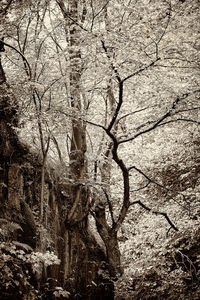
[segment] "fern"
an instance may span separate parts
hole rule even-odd
[[[17,246],[23,249],[24,250],[29,251],[33,251],[33,248],[27,244],[26,243],[22,243],[17,241],[13,241],[12,243]]]

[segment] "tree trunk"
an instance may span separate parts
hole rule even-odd
[[[98,292],[93,293],[95,289],[92,282],[97,285],[99,280],[96,275],[98,265],[95,266],[95,259],[105,261],[106,259],[103,254],[99,252],[99,258],[90,259],[91,255],[93,256],[97,250],[96,240],[91,239],[88,233],[88,221],[89,199],[90,193],[89,188],[84,184],[87,180],[87,161],[85,155],[87,149],[86,140],[86,124],[80,117],[84,112],[84,105],[82,104],[81,89],[82,63],[81,59],[80,28],[78,25],[78,0],[69,0],[67,8],[63,0],[57,0],[65,21],[66,31],[67,36],[66,40],[68,44],[70,61],[69,88],[69,94],[71,107],[74,111],[74,117],[72,120],[72,126],[69,175],[72,182],[70,189],[71,208],[65,221],[66,229],[66,235],[65,252],[69,254],[66,257],[66,263],[68,266],[66,269],[64,277],[65,277],[66,287],[71,286],[82,293],[84,299],[113,299],[113,286],[109,280],[102,277],[103,283],[102,288],[98,287]],[[73,275],[74,282],[69,281]],[[81,295],[78,296],[82,299]]]
[[[95,212],[95,216],[97,229],[105,245],[108,262],[108,267],[110,275],[114,281],[117,278],[122,275],[123,271],[121,267],[120,257],[120,253],[117,236],[117,232],[114,231],[108,224],[106,218],[105,209],[104,205],[103,207],[97,206]]]

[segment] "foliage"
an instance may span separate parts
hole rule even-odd
[[[51,265],[55,265],[60,263],[60,261],[54,253],[48,251],[45,253],[38,252],[34,252],[28,245],[13,241],[14,242],[2,242],[0,246],[0,267],[1,279],[2,277],[0,288],[2,296],[6,297],[6,295],[13,295],[17,290],[20,298],[24,294],[32,296],[34,300],[36,296],[38,296],[35,290],[34,281],[35,275],[32,273],[36,273],[36,276],[40,275],[43,269]]]
[[[2,242],[0,248],[0,263],[1,285],[0,283],[1,296],[5,298],[11,296],[16,295],[21,299],[23,295],[30,295],[34,300],[35,293],[35,289],[33,285],[32,278],[31,270],[26,261],[26,256],[28,255],[23,249],[17,248],[15,244],[6,242]]]
[[[137,227],[139,231],[131,238],[121,245],[121,250],[123,254],[123,261],[125,269],[124,276],[116,283],[116,299],[122,299],[119,297],[124,297],[124,299],[178,299],[183,296],[186,299],[198,299],[200,294],[199,283],[200,278],[199,249],[198,245],[200,240],[199,231],[199,222],[190,220],[186,227],[184,221],[180,227],[181,231],[166,238],[163,228],[160,227],[160,221],[154,224],[149,222],[149,216],[144,216]],[[153,230],[153,234],[150,234],[150,230]],[[145,224],[142,229],[142,224]]]
[[[199,169],[194,142],[198,143],[199,127],[199,49],[197,21],[199,16],[199,1],[158,0],[124,1],[53,1],[28,1],[23,7],[15,2],[10,13],[6,14],[3,32],[8,41],[8,50],[2,59],[9,83],[18,99],[21,127],[16,130],[23,142],[29,144],[31,148],[40,152],[43,162],[41,169],[41,207],[43,207],[45,196],[44,180],[47,161],[56,169],[61,184],[70,190],[69,201],[62,206],[65,211],[65,224],[70,227],[86,224],[88,216],[94,218],[95,224],[92,229],[96,230],[109,260],[110,274],[119,271],[120,259],[117,237],[118,230],[125,242],[121,246],[125,275],[117,287],[119,295],[123,291],[123,297],[137,298],[154,297],[172,297],[183,294],[187,297],[199,297],[193,293],[189,295],[188,286],[195,289],[198,281],[198,252],[193,260],[190,253],[198,240],[198,234],[194,226],[198,226],[199,202],[198,174]],[[27,249],[16,250],[11,256],[11,251],[15,251],[11,242],[6,241],[8,249],[1,248],[7,265],[9,260],[32,265],[33,271],[40,272],[42,265],[50,265],[59,262],[53,253],[42,254],[38,252],[25,253]],[[68,292],[58,289],[53,294],[68,297]],[[9,232],[22,229],[13,222]],[[146,213],[141,212],[141,207],[149,211],[148,218]],[[2,237],[7,229],[7,224],[2,230]],[[181,232],[173,235],[172,228]],[[183,246],[185,236],[188,242]]]
[[[123,297],[127,299],[178,299],[182,297],[185,299],[198,299],[200,291],[199,288],[200,272],[199,259],[199,190],[198,178],[199,168],[199,159],[198,155],[194,155],[197,151],[199,143],[194,141],[192,148],[190,143],[182,154],[176,156],[176,160],[172,157],[163,157],[163,161],[155,160],[155,167],[144,170],[146,175],[145,182],[141,179],[140,188],[132,194],[136,197],[140,199],[153,210],[161,211],[165,211],[180,231],[175,234],[171,231],[162,215],[156,216],[151,213],[146,213],[143,208],[134,206],[129,213],[129,217],[122,228],[120,240],[124,241],[120,245],[125,271],[124,275],[116,286],[117,299]]]
[[[54,292],[53,293],[56,299],[61,297],[62,296],[65,298],[69,298],[70,294],[70,293],[62,289],[64,288],[61,287],[56,287]]]

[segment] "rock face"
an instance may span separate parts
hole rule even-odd
[[[43,184],[41,179],[42,159],[30,152],[27,147],[21,144],[13,127],[17,125],[17,107],[15,99],[9,90],[3,69],[0,63],[0,231],[0,237],[2,244],[0,250],[2,255],[0,261],[0,274],[3,279],[0,285],[1,299],[55,299],[58,294],[63,299],[108,299],[113,300],[113,284],[108,280],[106,260],[104,252],[97,243],[95,239],[88,231],[87,216],[72,226],[65,222],[71,205],[70,200],[70,185],[64,187],[58,184],[56,178],[51,174],[46,172]],[[44,253],[54,251],[62,263],[46,267],[40,263],[40,271],[35,273],[31,269],[31,264],[23,261],[23,255],[37,252]],[[43,212],[42,219],[40,214],[41,200],[41,189],[43,189]],[[21,248],[22,257],[18,254]],[[55,289],[62,286],[63,290]]]

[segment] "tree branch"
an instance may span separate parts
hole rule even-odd
[[[26,64],[28,68],[28,72],[29,80],[32,80],[32,74],[30,65],[25,56],[18,50],[14,47],[6,43],[1,39],[0,38],[0,42],[1,42],[6,46],[14,50],[21,56],[23,60]]]
[[[156,59],[156,60],[152,62],[148,65],[131,74],[126,77],[121,81],[124,82],[135,76],[151,67],[152,66],[158,61],[161,59],[159,58]]]
[[[118,123],[123,119],[129,116],[143,111],[149,108],[150,107],[146,107],[141,109],[140,109],[126,114],[121,117],[117,120]]]
[[[166,125],[167,124],[176,122],[180,121],[185,122],[194,123],[198,125],[200,125],[200,122],[195,120],[182,118],[178,118],[176,119],[167,121],[159,125],[160,126]]]
[[[94,21],[96,17],[100,14],[101,14],[101,13],[105,8],[106,10],[107,5],[109,4],[110,0],[107,0],[107,1],[99,11],[95,14],[94,12],[93,1],[91,1],[92,15],[93,13],[92,20],[90,29],[91,33],[94,25]]]
[[[154,184],[163,189],[169,192],[176,193],[174,194],[180,195],[182,196],[184,201],[186,201],[185,196],[186,195],[184,195],[178,191],[168,188],[157,182],[153,180],[148,176],[141,170],[135,166],[133,166],[129,168],[128,169],[129,172],[130,170],[134,169],[139,173],[145,177],[148,181],[150,183]],[[185,206],[180,204],[181,203],[177,203],[181,206],[185,209],[187,208]]]
[[[64,3],[63,0],[56,0],[57,3],[60,8],[62,13],[65,20],[68,19],[71,21],[80,28],[85,31],[87,32],[89,31],[85,28],[73,18],[70,15],[70,13],[68,13]]]
[[[132,190],[129,192],[134,193],[132,192],[137,192],[146,188],[150,185],[151,181],[149,179],[148,182],[143,186],[135,190]]]
[[[104,41],[102,40],[101,39],[102,48],[103,48],[106,55],[110,63],[111,68],[115,74],[116,78],[119,84],[121,81],[122,81],[118,71],[116,67],[115,67],[111,61],[111,58],[108,52],[108,50],[106,46]]]
[[[146,133],[150,132],[156,128],[160,125],[161,125],[163,121],[172,115],[173,110],[175,110],[180,101],[187,99],[186,98],[196,93],[198,93],[200,92],[200,88],[199,90],[194,91],[190,93],[183,94],[181,97],[177,97],[174,102],[173,102],[171,107],[168,111],[168,112],[163,115],[153,126],[146,129],[140,132],[139,132],[132,137],[119,141],[119,145],[120,144],[132,141],[138,137]]]
[[[108,126],[107,130],[110,132],[117,118],[117,117],[119,114],[123,101],[123,83],[121,82],[119,82],[119,100],[113,116],[111,120],[109,125]]]
[[[9,0],[6,6],[3,10],[3,13],[6,14],[13,1],[14,0]]]
[[[172,228],[176,231],[178,231],[178,229],[172,222],[166,213],[152,210],[139,200],[137,201],[135,201],[130,204],[130,205],[134,205],[137,204],[141,206],[143,208],[149,212],[151,212],[153,214],[158,215],[162,215],[167,221]]]

